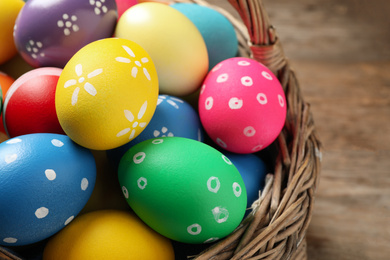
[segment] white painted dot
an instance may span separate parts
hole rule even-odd
[[[204,243],[210,243],[218,240],[220,238],[216,237],[212,237],[203,242]]]
[[[201,233],[202,229],[200,225],[196,223],[194,224],[193,224],[187,227],[187,232],[192,235],[197,235]]]
[[[227,209],[220,207],[214,207],[216,208],[212,209],[212,213],[214,216],[215,221],[220,224],[221,223],[226,222],[229,216],[229,213]]]
[[[102,5],[102,3],[98,1],[97,0],[96,5],[97,7],[101,7]]]
[[[233,185],[233,190],[234,194],[236,197],[240,197],[240,196],[242,192],[241,186],[236,182],[234,182]]]
[[[163,143],[163,139],[156,139],[152,141],[152,144],[159,144]]]
[[[8,238],[4,238],[3,241],[4,242],[9,244],[13,244],[17,242],[18,240],[18,239],[11,237],[6,237]]]
[[[33,40],[29,40],[29,44],[33,46],[35,44]]]
[[[243,100],[236,97],[232,97],[229,101],[229,108],[232,109],[240,109],[243,105]]]
[[[84,192],[88,187],[89,183],[87,178],[83,178],[81,182],[81,188]]]
[[[222,159],[229,165],[232,165],[232,163],[230,159],[224,155],[222,155]]]
[[[216,82],[219,83],[225,82],[227,81],[229,77],[227,73],[222,73],[224,74],[219,75],[217,78]]]
[[[98,15],[101,13],[100,9],[96,7],[94,9],[95,14]]]
[[[37,44],[38,48],[42,48],[43,46],[44,45],[40,42],[35,43]]]
[[[22,139],[16,138],[12,138],[14,139],[11,139],[7,141],[6,140],[6,144],[14,144],[22,142]]]
[[[69,28],[72,26],[72,22],[68,21],[66,21],[65,25],[68,29]]]
[[[145,189],[145,188],[147,184],[147,179],[143,177],[141,177],[137,180],[137,184],[138,186],[141,190]]]
[[[258,93],[256,97],[257,101],[262,105],[263,105],[267,104],[268,100],[267,102],[267,96],[263,93]]]
[[[284,107],[285,104],[284,99],[279,93],[278,98],[278,100],[281,107]]]
[[[32,58],[36,59],[37,57],[37,55],[35,54],[30,55],[32,56]]]
[[[203,94],[204,90],[205,90],[206,86],[204,83],[201,87],[200,92],[200,94]]]
[[[107,13],[108,9],[105,5],[104,7],[103,5],[102,10],[104,13]]]
[[[60,28],[64,27],[64,22],[62,20],[58,20],[60,21],[57,21],[57,26]]]
[[[79,29],[78,25],[73,25],[72,28],[74,32],[75,32],[79,31]]]
[[[72,22],[73,21],[77,21],[77,16],[73,15],[71,17]]]
[[[251,151],[255,152],[260,151],[263,147],[263,145],[261,144],[257,145],[251,149],[253,150]]]
[[[42,207],[38,208],[35,212],[35,216],[39,219],[45,218],[48,214],[49,213],[49,209],[48,209],[45,207]]]
[[[74,216],[72,216],[68,218],[64,223],[65,226],[69,224],[74,218]]]
[[[209,178],[207,182],[207,187],[210,192],[217,193],[220,188],[220,182],[218,178],[214,176],[213,176]]]
[[[63,19],[67,20],[69,18],[68,14],[64,13],[66,14],[63,14],[62,18],[63,16]]]
[[[32,50],[35,54],[36,53],[38,52],[38,48],[34,48],[36,47],[32,48]]]
[[[227,144],[222,140],[220,138],[216,138],[216,143],[220,145],[221,147],[226,148],[227,148]]]
[[[150,60],[146,57],[142,57],[144,58],[141,58],[141,62],[144,63],[150,62],[148,61]]]
[[[84,77],[80,77],[78,81],[80,83],[84,82],[85,78]]]
[[[140,67],[142,66],[140,62],[139,61],[135,61],[135,64]]]
[[[147,155],[143,152],[140,152],[136,153],[133,157],[133,161],[135,164],[139,164],[143,162],[146,156]]]
[[[94,0],[90,0],[90,5],[94,5],[95,3],[95,1]]]
[[[67,27],[65,30],[64,28],[64,35],[69,36],[70,35],[70,31]]]
[[[212,70],[214,72],[218,70],[222,67],[222,65],[224,64],[220,63],[215,66],[214,67]]]
[[[256,131],[252,126],[250,126],[246,127],[243,131],[244,135],[248,137],[251,137],[255,135]]]
[[[18,156],[17,154],[12,154],[8,155],[5,155],[4,161],[8,164],[9,164],[17,160]]]
[[[174,108],[179,109],[179,106],[175,103],[177,102],[173,102],[175,101],[169,99],[168,101],[167,99],[167,103],[174,107]]]
[[[135,121],[132,126],[134,128],[138,126],[138,122],[136,121]]]
[[[205,101],[205,108],[206,110],[210,110],[213,106],[213,97],[209,96],[211,97],[208,97]]]
[[[127,188],[124,186],[122,186],[122,192],[125,198],[128,199],[129,198],[129,194]]]
[[[52,169],[47,169],[46,171],[45,169],[45,174],[48,180],[52,181],[52,180],[56,179],[56,172]]]
[[[65,144],[63,142],[57,139],[52,139],[51,142],[54,146],[59,147],[61,147]]]
[[[264,71],[262,71],[261,75],[265,78],[269,80],[273,80],[273,78],[268,72]]]
[[[253,81],[251,77],[247,76],[245,76],[241,78],[241,84],[245,86],[251,86],[253,85]]]
[[[27,46],[26,49],[28,52],[31,52],[32,50],[30,46]]]
[[[247,61],[243,60],[239,61],[236,63],[240,66],[249,66],[251,63]]]
[[[45,53],[40,53],[40,56],[43,57],[45,56]]]

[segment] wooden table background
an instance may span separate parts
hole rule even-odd
[[[390,0],[264,0],[264,4],[283,44],[285,52],[295,70],[305,98],[311,105],[319,135],[324,147],[321,181],[317,193],[313,218],[307,234],[308,248],[308,260],[355,259],[390,259],[390,63]],[[225,0],[212,0],[217,4],[235,13]]]
[[[323,162],[320,185],[317,193],[312,221],[307,234],[309,260],[355,259],[390,259],[390,63],[390,2],[386,0],[264,0],[263,2],[283,44],[285,52],[297,74],[305,99],[311,104],[319,136],[324,146]],[[218,0],[218,3],[229,8],[225,0]]]

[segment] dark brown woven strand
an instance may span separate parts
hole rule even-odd
[[[306,246],[305,235],[311,219],[316,188],[319,182],[321,158],[321,146],[316,134],[313,117],[310,111],[310,105],[304,101],[299,86],[295,73],[290,66],[275,31],[270,22],[261,0],[229,0],[230,4],[236,9],[242,21],[238,21],[235,17],[217,6],[210,5],[211,1],[191,0],[191,2],[212,7],[224,14],[233,24],[236,30],[240,44],[240,55],[254,58],[271,69],[279,79],[285,91],[287,103],[287,116],[285,126],[278,139],[279,152],[273,174],[267,175],[266,186],[259,198],[254,204],[252,212],[232,234],[194,258],[198,260],[209,259],[217,260],[222,259],[306,259]]]

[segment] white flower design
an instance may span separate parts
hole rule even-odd
[[[66,13],[62,15],[62,19],[58,20],[57,22],[57,26],[60,28],[64,28],[63,31],[65,36],[69,36],[71,33],[71,29],[75,32],[79,31],[79,28],[77,24],[75,23],[77,20],[78,19],[76,15],[72,15],[70,16]]]
[[[177,103],[175,102],[184,103],[184,101],[178,98],[173,97],[169,97],[167,95],[159,95],[158,100],[157,106],[158,105],[161,103],[165,100],[166,100],[166,102],[172,106],[177,109],[179,109],[179,107]],[[167,100],[167,96],[168,98]]]
[[[124,113],[126,118],[129,122],[133,123],[132,126],[133,129],[131,130],[131,128],[126,128],[120,131],[116,136],[119,137],[124,135],[130,132],[131,131],[129,138],[130,140],[134,138],[135,132],[135,128],[138,126],[142,128],[144,128],[145,127],[147,123],[146,122],[142,122],[134,121],[135,118],[131,111],[127,110],[124,110]],[[138,114],[137,117],[138,120],[141,120],[145,113],[147,108],[147,101],[145,101],[143,105],[142,105]]]
[[[104,4],[105,0],[90,0],[90,5],[94,7],[94,11],[96,15],[100,15],[103,11],[103,13],[107,13],[108,9]]]
[[[135,79],[138,73],[138,66],[140,69],[141,67],[143,71],[144,74],[149,81],[151,80],[149,73],[145,67],[142,67],[142,63],[146,63],[149,62],[149,59],[145,57],[141,58],[141,61],[137,60],[134,61],[134,62],[136,66],[133,66],[131,72],[131,74]],[[135,58],[136,58],[134,53],[128,46],[122,45],[123,49],[127,52],[130,57]],[[117,56],[116,61],[123,63],[129,63],[132,61],[128,58],[124,57],[118,57]]]
[[[77,76],[79,77],[78,80],[74,79],[71,79],[65,82],[64,87],[65,88],[76,85],[78,83],[82,83],[85,81],[85,77],[82,76],[83,73],[81,64],[77,64],[75,67],[75,71]],[[87,82],[85,83],[84,84],[84,88],[86,92],[93,96],[97,95],[97,91],[93,85],[88,82]],[[72,99],[71,101],[73,106],[77,103],[79,91],[80,91],[80,87],[77,86],[74,91],[72,95]],[[104,69],[100,68],[93,71],[87,75],[88,79],[92,78],[102,73]]]
[[[164,137],[169,136],[167,137],[172,137],[175,135],[171,132],[168,132],[168,128],[166,127],[162,127],[161,130],[161,132],[157,130],[153,130],[155,131],[153,133],[154,137]]]
[[[43,45],[42,42],[38,41],[29,40],[27,44],[26,42],[26,48],[27,52],[31,55],[32,58],[36,59],[39,57],[37,56],[44,57],[45,55],[45,54],[42,50]]]

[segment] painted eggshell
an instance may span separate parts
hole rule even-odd
[[[200,141],[203,141],[203,131],[197,111],[193,108],[185,101],[177,97],[166,95],[159,95],[156,110],[150,122],[142,133],[136,138],[123,146],[107,151],[107,153],[111,161],[114,165],[118,165],[121,158],[125,153],[129,149],[136,144],[149,139],[159,137],[171,137],[175,136],[188,138]]]
[[[30,134],[13,138],[0,144],[0,206],[1,210],[0,219],[0,245],[13,246],[32,244],[47,238],[60,230],[73,220],[88,200],[93,190],[96,176],[96,168],[94,158],[90,151],[74,143],[66,135],[52,134]]]
[[[231,152],[238,153],[251,153],[256,152],[270,145],[277,137],[284,126],[286,115],[286,105],[285,96],[281,84],[269,69],[260,63],[250,58],[238,57],[225,60],[215,66],[209,73],[205,80],[200,92],[198,109],[202,124],[205,130],[213,141],[223,148]]]
[[[216,10],[212,8],[193,3],[175,3],[170,6],[174,8],[182,13],[193,22],[200,32],[205,42],[207,49],[209,60],[209,70],[210,70],[221,61],[236,56],[238,51],[238,40],[233,25],[226,17]]]
[[[138,1],[136,0],[115,0],[117,5],[118,15],[118,19],[120,19],[120,18],[125,11],[134,5],[138,4]]]
[[[198,243],[211,242],[228,235],[240,224],[245,213],[247,199],[245,185],[237,169],[228,158],[215,149],[201,142],[186,138],[178,137],[164,137],[147,140],[132,147],[123,157],[120,163],[118,173],[120,186],[125,197],[130,206],[143,221],[159,233],[169,238],[180,242],[191,243]]]
[[[2,106],[3,108],[4,98],[7,92],[15,80],[10,76],[2,72],[0,72],[0,92],[1,90],[0,96],[2,96],[1,100]],[[3,141],[8,139],[8,136],[4,127],[3,120],[3,116],[1,112],[0,119],[0,143]]]
[[[174,260],[175,258],[171,241],[157,233],[140,220],[133,212],[114,210],[100,210],[81,215],[78,217],[64,229],[49,240],[44,250],[43,256],[43,260],[55,259],[58,260],[78,260],[91,259],[98,260],[115,259]]]
[[[22,57],[33,67],[45,67],[50,66],[62,68],[73,55],[81,48],[87,44],[96,40],[104,38],[111,37],[114,31],[117,19],[117,9],[115,0],[92,0],[88,1],[72,0],[58,0],[54,1],[40,0],[28,0],[21,10],[15,23],[14,34],[15,43],[18,50]]]
[[[96,150],[103,150],[114,149],[127,143],[139,135],[151,119],[156,108],[158,96],[158,77],[153,61],[145,50],[137,44],[129,40],[114,38],[107,38],[89,44],[76,53],[66,65],[59,79],[56,91],[55,104],[59,121],[66,134],[77,143],[85,147]],[[101,50],[111,50],[106,52]]]
[[[263,160],[257,156],[253,154],[238,154],[234,153],[224,152],[224,155],[227,156],[236,167],[240,173],[244,181],[247,193],[247,208],[250,208],[255,200],[259,199],[259,192],[264,188],[265,182],[265,178],[267,173],[267,167]]]
[[[151,56],[156,66],[160,84],[160,94],[167,94],[177,96],[181,96],[189,94],[193,92],[201,86],[202,82],[208,71],[208,58],[206,45],[199,31],[193,23],[183,14],[170,6],[158,3],[140,3],[127,10],[118,21],[115,33],[117,37],[124,38],[135,41],[143,47]]]
[[[0,45],[0,64],[3,64],[17,54],[17,50],[14,43],[13,32],[15,21],[20,11],[25,3],[21,0],[0,0],[0,40],[1,38]]]
[[[57,117],[55,107],[55,93],[58,80],[63,69],[46,67],[32,70],[24,74],[15,81],[9,89],[5,98],[4,105],[3,120],[6,132],[9,137],[15,137],[21,135],[33,133],[53,133],[64,134]]]

